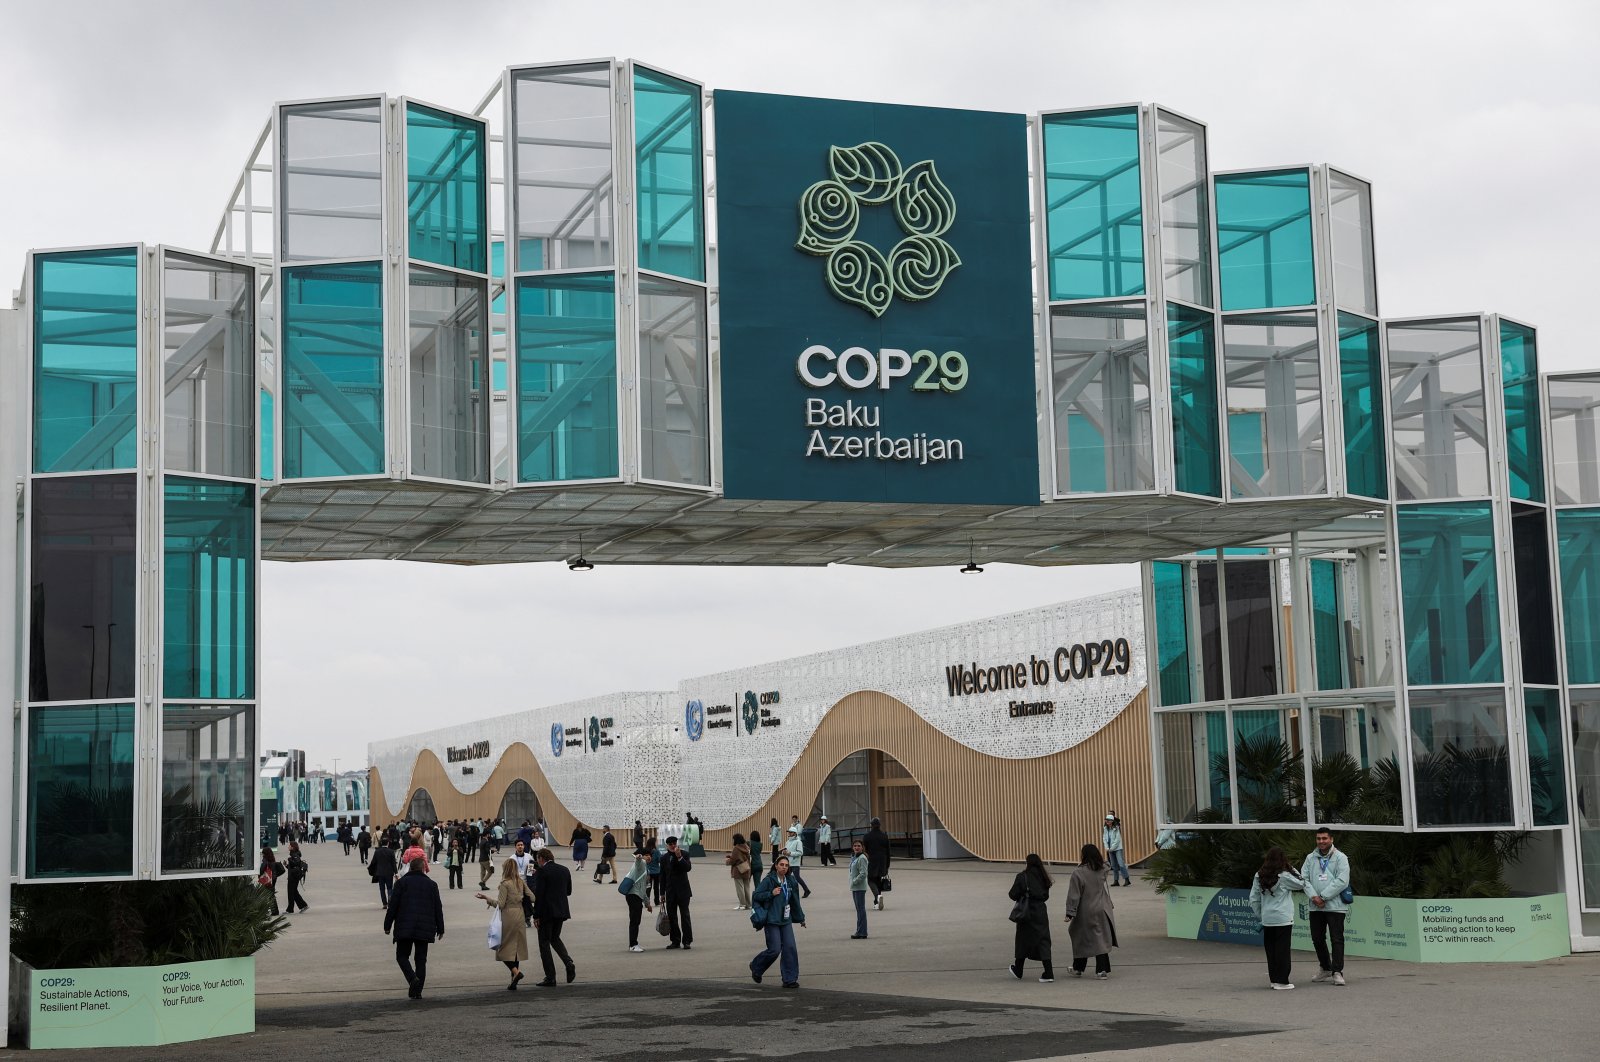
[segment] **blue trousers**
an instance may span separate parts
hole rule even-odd
[[[784,985],[797,983],[799,978],[799,962],[792,924],[770,925],[764,927],[766,948],[752,959],[750,965],[753,974],[762,975],[776,961],[780,961],[780,971]]]
[[[867,894],[865,890],[851,892],[854,902],[856,914],[856,934],[863,937],[867,936],[866,898]]]
[[[1131,885],[1131,879],[1124,858],[1123,850],[1113,849],[1107,853],[1109,865],[1112,871],[1113,884],[1119,880]]]

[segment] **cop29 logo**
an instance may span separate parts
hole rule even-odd
[[[752,734],[759,724],[760,712],[757,695],[752,691],[746,691],[742,700],[742,720],[748,735]]]
[[[953,195],[938,174],[932,160],[923,160],[905,168],[890,147],[878,142],[867,142],[851,147],[829,147],[830,178],[807,187],[799,200],[800,229],[796,249],[825,259],[825,278],[832,293],[841,300],[860,307],[881,318],[896,297],[917,302],[934,296],[952,271],[963,263],[943,236],[955,221],[956,205]],[[891,203],[894,217],[904,236],[887,254],[856,237],[862,209]]]
[[[704,706],[702,700],[694,699],[687,702],[685,710],[685,731],[690,741],[700,741],[704,731]]]
[[[564,734],[562,725],[558,722],[552,724],[550,735],[550,743],[552,754],[556,757],[561,757],[564,747]]]

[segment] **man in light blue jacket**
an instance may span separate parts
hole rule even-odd
[[[1316,832],[1316,849],[1305,858],[1301,872],[1309,905],[1310,930],[1320,969],[1313,982],[1331,982],[1337,986],[1344,986],[1344,925],[1347,906],[1340,895],[1350,886],[1350,868],[1348,858],[1334,846],[1331,830],[1320,826]],[[1331,935],[1331,954],[1328,946]]]

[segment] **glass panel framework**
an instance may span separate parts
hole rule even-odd
[[[1533,328],[1500,319],[1498,332],[1505,413],[1506,456],[1511,498],[1537,502],[1545,501],[1544,464],[1536,338]]]
[[[162,262],[163,382],[163,464],[166,469],[235,478],[253,478],[256,464],[256,274],[248,267],[165,251]]]
[[[1387,324],[1395,488],[1399,501],[1488,496],[1489,482],[1483,352],[1478,318]]]
[[[1215,315],[1170,302],[1167,306],[1167,339],[1172,415],[1174,486],[1178,491],[1219,498],[1222,492],[1222,449],[1218,422],[1216,334]]]
[[[1397,516],[1407,679],[1414,686],[1456,685],[1504,681],[1494,524],[1490,503],[1477,504],[1399,506]]]
[[[379,257],[383,251],[383,100],[367,99],[316,103],[280,108],[278,124],[279,225],[278,255],[281,262]]]
[[[1545,377],[1549,415],[1548,423],[1553,500],[1559,504],[1600,505],[1600,375],[1569,374]]]
[[[166,698],[242,700],[255,697],[256,641],[256,490],[254,485],[190,479],[168,475],[164,487],[163,641],[164,645],[163,687]]]
[[[487,483],[489,475],[490,402],[487,359],[488,327],[485,279],[417,266],[409,269],[408,298],[409,329],[408,352],[408,383],[410,447],[409,473],[423,477],[471,483]]]
[[[380,262],[333,265],[305,266],[282,270],[282,457],[284,478],[378,475],[386,473],[383,284]]]
[[[166,704],[162,710],[160,867],[163,874],[250,869],[254,864],[253,829],[257,764],[255,748],[256,710],[252,705]]]
[[[33,471],[37,472],[71,472],[134,467],[136,456],[139,297],[138,252],[137,247],[36,255],[33,261]]]
[[[1324,493],[1328,481],[1322,408],[1323,393],[1317,323],[1313,313],[1285,314],[1229,316],[1224,319],[1224,359],[1228,416],[1230,484],[1234,498],[1284,497]]]
[[[514,257],[517,272],[608,267],[614,264],[615,187],[613,166],[611,66],[604,64],[514,70],[511,75],[511,125],[516,145],[511,155],[517,252]]]
[[[710,413],[705,292],[700,287],[644,277],[639,282],[640,360],[640,475],[644,479],[698,486],[710,486]]]
[[[1379,325],[1376,321],[1341,312],[1337,316],[1341,414],[1345,456],[1345,480],[1347,493],[1378,499],[1388,499],[1385,398],[1387,383],[1383,375]]]
[[[1057,494],[1155,489],[1148,333],[1144,302],[1053,308],[1051,372]]]
[[[1600,509],[1563,509],[1556,512],[1557,536],[1567,679],[1572,685],[1600,683]]]
[[[135,711],[132,702],[29,707],[26,842],[26,877],[35,879],[102,877],[125,877],[133,873],[135,858]]]
[[[1316,302],[1310,171],[1300,169],[1219,175],[1214,178],[1216,203],[1221,306],[1223,310],[1306,307]]]
[[[1477,690],[1411,691],[1409,698],[1413,760],[1413,781],[1418,826],[1510,826],[1514,822],[1511,787],[1511,764],[1504,689],[1492,688]]]
[[[482,274],[488,271],[487,178],[487,136],[482,122],[409,101],[405,106],[407,245],[410,258],[446,267]]]
[[[636,178],[638,267],[696,281],[705,281],[705,238],[701,88],[695,84],[637,66],[633,72],[634,161]]]
[[[1205,126],[1157,108],[1155,114],[1164,293],[1164,297],[1205,307],[1212,307],[1211,216]]]
[[[1333,292],[1338,305],[1375,318],[1378,312],[1371,192],[1369,183],[1334,170],[1328,169],[1328,210],[1333,268]]]
[[[1600,909],[1600,689],[1572,690],[1570,708],[1571,714],[1575,823],[1577,830],[1584,909]]]
[[[1135,296],[1145,293],[1142,191],[1140,177],[1139,111],[1135,108],[1045,115],[1042,122],[1046,241],[1049,297],[1054,300]],[[1181,205],[1174,201],[1175,220]]]
[[[615,275],[608,273],[593,275],[560,274],[543,277],[521,277],[517,282],[517,384],[518,480],[526,482],[609,478],[618,476],[618,410]]]

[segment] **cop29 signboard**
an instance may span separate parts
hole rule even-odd
[[[721,91],[715,93],[724,493],[732,498],[1012,505],[1038,503],[1038,487],[1026,123],[1020,114],[966,111]]]

